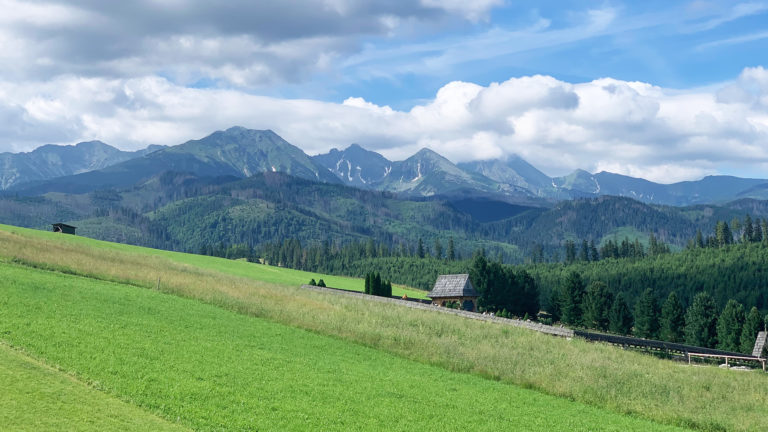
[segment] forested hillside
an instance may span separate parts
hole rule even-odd
[[[338,249],[349,243],[371,240],[403,255],[415,255],[419,240],[432,255],[436,240],[445,244],[452,236],[456,257],[469,257],[475,250],[484,249],[489,256],[507,263],[567,261],[566,244],[586,241],[599,249],[611,242],[621,243],[627,235],[632,242],[638,239],[645,248],[651,236],[679,251],[699,231],[710,232],[718,221],[751,214],[756,220],[768,214],[765,201],[742,200],[723,206],[669,207],[648,205],[627,198],[603,197],[562,202],[552,207],[513,204],[488,198],[463,198],[437,197],[415,200],[402,199],[392,194],[300,179],[280,173],[262,173],[243,179],[232,177],[202,177],[184,173],[165,172],[131,188],[100,190],[85,194],[50,193],[39,197],[0,197],[0,223],[47,229],[50,223],[62,221],[78,226],[81,235],[102,239],[182,251],[216,253],[236,246],[253,251],[269,243],[297,240],[305,247],[319,246],[326,241]]]

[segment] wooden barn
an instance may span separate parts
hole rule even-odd
[[[472,285],[468,274],[456,274],[452,275],[440,275],[435,283],[434,288],[426,295],[431,299],[433,304],[441,306],[445,306],[450,302],[457,302],[462,310],[473,311],[477,311],[477,300],[479,295]]]
[[[62,223],[54,223],[56,224],[52,224],[53,230],[53,232],[68,234],[70,234],[74,235],[77,227]]]

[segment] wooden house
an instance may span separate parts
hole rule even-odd
[[[433,304],[441,306],[445,306],[450,302],[455,302],[459,304],[461,309],[473,312],[477,310],[477,301],[479,294],[472,285],[468,274],[455,274],[453,275],[440,275],[435,283],[434,288],[426,295],[431,299]]]
[[[70,234],[74,235],[77,227],[62,223],[54,223],[56,224],[52,224],[53,228],[53,232],[61,233]]]

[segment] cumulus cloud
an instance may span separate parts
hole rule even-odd
[[[490,9],[499,4],[499,0],[484,0],[477,2],[414,2],[407,0],[320,0],[264,1],[234,0],[223,2],[138,0],[129,2],[81,0],[0,0],[0,78],[8,80],[51,79],[65,74],[92,77],[125,78],[160,74],[182,84],[191,84],[204,80],[237,87],[257,87],[279,82],[296,82],[316,72],[326,70],[333,60],[359,50],[362,38],[375,36],[386,37],[403,22],[420,24],[435,23],[451,18],[476,21],[487,15]]]
[[[80,140],[97,139],[132,150],[152,143],[174,145],[236,124],[256,129],[271,129],[312,155],[355,142],[393,159],[406,158],[422,147],[429,147],[455,162],[506,157],[516,153],[551,175],[563,174],[580,167],[594,172],[604,170],[666,182],[685,180],[734,169],[758,173],[768,162],[768,70],[758,67],[745,69],[738,78],[716,90],[674,91],[649,84],[605,78],[583,83],[570,83],[542,75],[515,78],[485,86],[464,82],[448,82],[431,99],[408,110],[397,110],[354,97],[339,103],[260,96],[232,89],[197,89],[180,86],[164,78],[87,78],[64,76],[49,81],[21,84],[0,82],[0,128],[4,144],[0,150],[29,150],[42,143],[72,143]]]

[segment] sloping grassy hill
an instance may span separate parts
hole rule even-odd
[[[62,247],[87,248],[95,254],[104,253],[123,253],[135,255],[142,259],[155,257],[167,259],[176,263],[185,264],[196,268],[213,270],[235,276],[242,277],[264,282],[297,286],[308,283],[312,279],[318,280],[322,278],[327,286],[348,290],[363,291],[364,283],[363,279],[340,276],[327,275],[280,267],[251,263],[240,260],[230,260],[222,258],[147,248],[111,242],[100,241],[78,236],[70,236],[62,237],[50,232],[9,226],[0,224],[0,230],[45,240],[56,240],[57,246]],[[406,295],[412,298],[426,298],[426,292],[401,285],[393,285],[393,295],[399,296]],[[61,260],[66,261],[66,257],[62,256]]]
[[[477,429],[476,425],[521,429],[508,421],[536,407],[537,401],[526,392],[519,409],[505,402],[523,387],[558,397],[542,402],[558,408],[544,417],[523,417],[531,429],[609,429],[629,419],[615,414],[704,430],[767,430],[768,420],[763,411],[768,401],[768,376],[758,372],[741,373],[710,367],[692,367],[585,341],[560,339],[521,329],[301,289],[290,285],[269,283],[227,272],[226,261],[204,257],[193,257],[207,262],[197,267],[158,252],[119,245],[112,246],[74,237],[0,227],[0,258],[8,269],[2,280],[16,280],[24,286],[16,290],[5,289],[8,305],[23,312],[0,316],[0,338],[30,350],[46,362],[55,355],[55,361],[85,379],[111,383],[107,390],[147,408],[150,400],[137,401],[150,389],[117,385],[139,378],[152,386],[166,374],[203,372],[197,385],[218,387],[222,383],[251,383],[252,363],[262,356],[292,353],[269,364],[287,366],[294,359],[310,358],[309,366],[332,368],[316,352],[328,352],[338,368],[315,372],[330,379],[355,369],[346,356],[366,364],[353,382],[388,377],[349,403],[368,407],[385,396],[391,380],[401,404],[396,412],[432,406],[450,408],[439,401],[467,390],[469,395],[462,403],[484,414],[481,419],[468,413],[473,425],[455,423],[456,427]],[[561,397],[597,408],[605,418],[591,425],[560,423],[562,417],[588,421],[591,415],[569,412]],[[285,328],[311,330],[316,337],[329,336],[343,347],[320,341],[306,342],[307,350],[295,351],[291,341],[302,339]],[[211,425],[204,418],[211,406],[203,404],[184,412],[186,425]],[[288,386],[291,394],[315,392],[311,387],[302,387],[302,383],[278,380],[261,382]],[[168,344],[199,358],[189,363],[164,353]],[[153,361],[162,371],[131,370],[132,358],[138,362]],[[379,369],[381,362],[394,365],[414,386],[403,384],[391,368]],[[260,352],[260,340],[269,341],[272,331],[284,336]],[[165,407],[182,395],[172,393],[150,408]],[[59,336],[76,340],[87,337],[89,342],[53,344]],[[124,362],[98,361],[110,350]],[[249,404],[250,390],[243,390],[236,404]],[[446,420],[430,417],[439,423],[413,423],[432,430]],[[365,429],[390,424],[359,422],[353,425]],[[231,364],[225,371],[207,365],[220,361]],[[140,356],[129,351],[146,339]],[[411,381],[422,373],[434,377],[427,381]],[[134,335],[145,327],[153,330],[142,338]],[[395,422],[391,428],[420,429]],[[252,353],[240,359],[231,349]],[[447,387],[429,387],[437,381],[452,384]],[[40,290],[44,298],[24,298]],[[190,345],[198,343],[208,348],[202,352]],[[115,345],[90,346],[92,340]],[[166,316],[173,318],[166,322],[153,321]],[[652,429],[659,425],[647,423],[642,427]],[[332,404],[321,397],[315,403]],[[156,288],[176,296],[158,294]],[[219,324],[228,331],[217,334]],[[184,408],[194,400],[183,399]],[[172,420],[177,408],[169,408]],[[219,395],[220,389],[205,390]],[[366,365],[369,357],[377,365]],[[497,401],[494,393],[505,395]],[[2,330],[11,325],[11,334]],[[36,282],[25,282],[34,275]]]
[[[0,429],[18,431],[71,430],[103,432],[114,431],[183,431],[187,429],[163,420],[133,405],[122,402],[104,393],[89,387],[64,373],[43,365],[1,343],[0,345]]]
[[[360,345],[225,310],[193,300],[185,299],[131,286],[39,270],[16,265],[0,264],[0,278],[8,282],[3,291],[5,312],[0,320],[5,340],[107,392],[161,416],[197,430],[427,430],[439,427],[454,430],[498,430],[503,428],[537,430],[674,430],[666,427],[513,386],[414,362]]]

